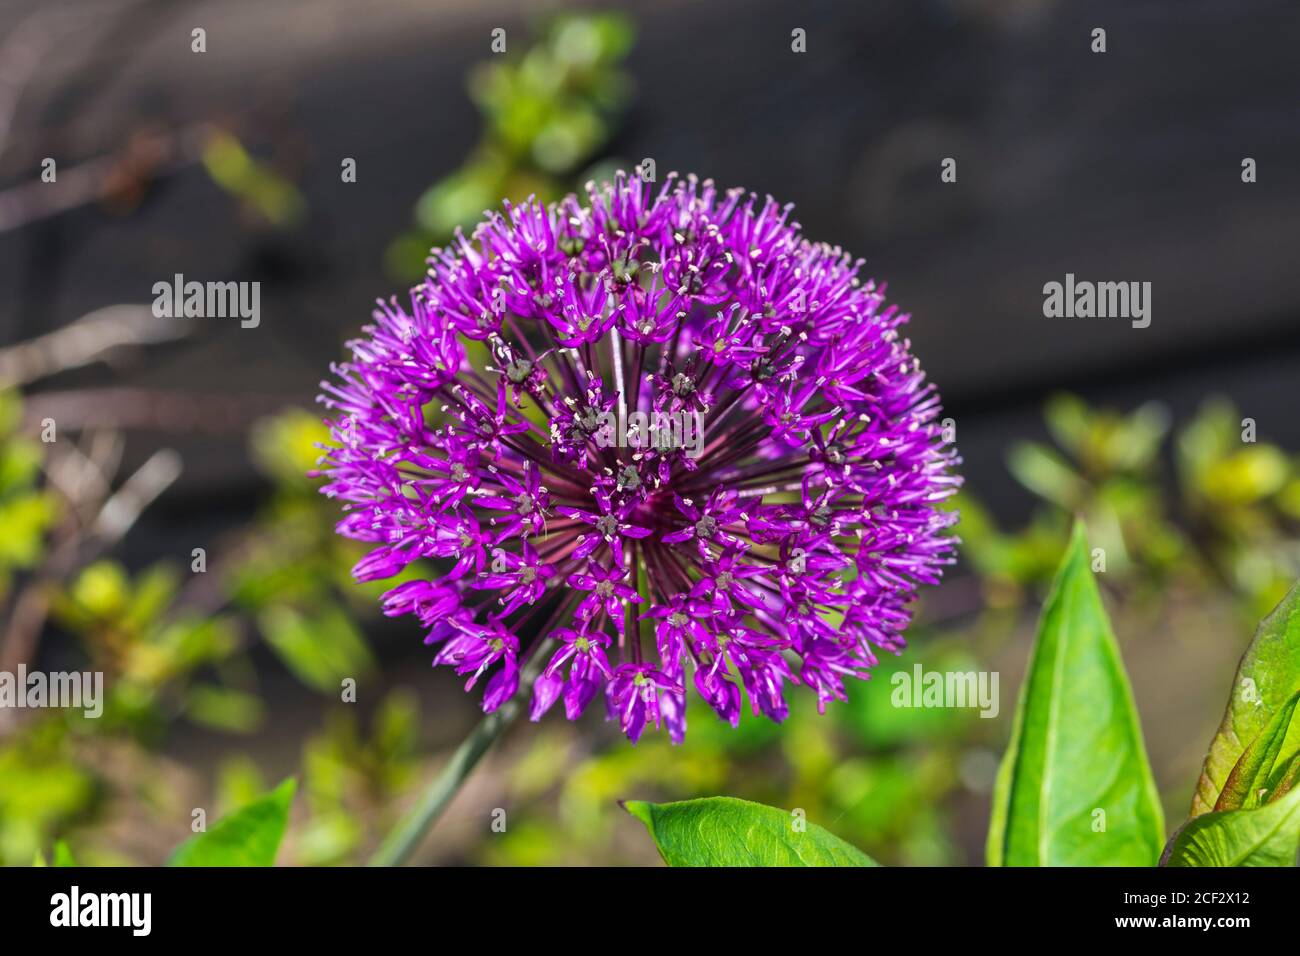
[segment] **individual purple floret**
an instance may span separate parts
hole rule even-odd
[[[786,207],[736,189],[719,194],[712,182],[671,176],[662,187],[622,176],[555,204],[510,205],[429,258],[428,275],[404,304],[383,301],[322,394],[334,442],[322,459],[323,492],[345,502],[339,533],[375,546],[353,571],[360,581],[390,577],[420,558],[433,559],[438,577],[404,583],[384,596],[385,614],[415,614],[444,663],[484,691],[483,710],[494,711],[515,694],[528,661],[538,654],[530,715],[536,720],[560,700],[572,720],[603,692],[607,712],[634,742],[649,722],[683,739],[688,687],[734,726],[746,699],[753,713],[783,720],[788,688],[804,684],[825,704],[845,699],[844,680],[868,677],[878,649],[899,653],[918,585],[935,583],[953,558],[955,513],[941,507],[958,486],[955,451],[941,439],[939,399],[898,330],[906,320],[842,250],[805,240]]]

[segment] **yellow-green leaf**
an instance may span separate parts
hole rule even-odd
[[[1213,810],[1227,780],[1248,745],[1263,732],[1275,715],[1300,688],[1300,584],[1297,584],[1262,622],[1239,664],[1223,719],[1211,743],[1193,799],[1190,816],[1194,818]]]
[[[1161,861],[1166,866],[1231,867],[1294,866],[1300,848],[1300,790],[1293,790],[1281,799],[1256,809],[1205,813],[1187,822],[1172,839]]]

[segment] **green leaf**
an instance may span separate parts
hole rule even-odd
[[[878,866],[871,858],[824,829],[784,810],[731,797],[713,797],[663,804],[627,800],[622,804],[628,812],[644,823],[666,863],[671,866],[791,866]],[[801,824],[803,832],[796,831],[796,822]]]
[[[130,597],[131,585],[126,571],[119,565],[104,559],[89,566],[77,577],[72,587],[71,597],[81,608],[96,620],[111,621],[121,614]]]
[[[23,568],[32,566],[42,553],[45,543],[45,535],[57,515],[54,499],[40,491],[14,497],[6,501],[0,501],[0,527],[5,528],[5,534],[0,537],[0,566]]]
[[[1076,395],[1063,393],[1051,396],[1044,407],[1044,418],[1052,436],[1059,446],[1078,458],[1086,447],[1091,425],[1091,414],[1085,402]]]
[[[1014,445],[1008,456],[1007,465],[1012,474],[1024,487],[1048,501],[1066,509],[1072,509],[1084,496],[1086,489],[1083,481],[1065,458],[1052,448],[1033,442],[1022,442]]]
[[[287,827],[289,809],[295,792],[295,781],[291,778],[281,783],[276,789],[216,822],[210,829],[191,838],[177,848],[168,862],[169,866],[199,866],[216,867],[239,866],[272,866],[279,846]]]
[[[1293,790],[1283,798],[1256,809],[1205,813],[1187,822],[1173,837],[1161,860],[1163,866],[1234,867],[1293,866],[1300,851],[1300,790]]]
[[[1228,777],[1214,807],[1215,811],[1250,809],[1260,804],[1261,791],[1269,790],[1268,781],[1280,764],[1284,767],[1293,754],[1283,752],[1292,717],[1300,697],[1299,692],[1290,698],[1272,718],[1264,730],[1244,751]]]
[[[1288,763],[1278,767],[1268,782],[1268,789],[1269,793],[1265,803],[1270,803],[1280,800],[1290,792],[1300,780],[1300,752]]]
[[[988,864],[993,866],[1120,865],[1154,865],[1164,842],[1161,807],[1148,763],[1127,677],[1090,566],[1090,557],[1083,523],[1077,523],[1044,609],[1017,707],[1011,740],[999,771],[987,845]]]
[[[1300,584],[1297,584],[1260,624],[1238,667],[1224,716],[1207,754],[1190,810],[1190,817],[1194,818],[1213,810],[1228,778],[1249,743],[1260,736],[1278,711],[1300,688]]]
[[[66,841],[58,840],[54,848],[54,867],[74,867],[78,865]],[[33,862],[34,867],[49,867],[43,852],[38,849],[35,854]]]
[[[296,408],[256,422],[251,430],[250,450],[255,463],[260,470],[284,486],[292,488],[312,488],[313,482],[308,473],[315,468],[321,454],[320,445],[334,444],[329,431],[318,415]]]
[[[342,610],[331,604],[322,605],[309,617],[289,606],[277,604],[267,608],[258,616],[259,624],[268,643],[290,670],[305,684],[323,693],[336,693],[343,678],[359,676],[373,668],[373,661],[368,647],[358,628]]]
[[[261,701],[255,696],[233,688],[207,684],[197,684],[187,689],[185,696],[185,712],[190,719],[213,728],[238,733],[247,733],[257,729],[264,715]]]

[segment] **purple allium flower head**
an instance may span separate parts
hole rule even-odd
[[[680,741],[685,733],[685,698],[691,685],[722,719],[736,725],[747,697],[752,713],[783,720],[789,687],[810,687],[820,708],[845,696],[844,679],[868,677],[878,649],[899,653],[918,584],[934,584],[953,557],[952,514],[941,505],[958,487],[955,452],[941,440],[938,398],[898,330],[907,319],[841,250],[805,240],[785,207],[737,189],[720,194],[711,182],[671,176],[661,188],[624,175],[555,204],[510,205],[429,258],[429,272],[405,305],[383,302],[322,395],[335,443],[322,459],[323,491],[345,502],[339,533],[376,546],[353,570],[360,581],[390,577],[421,557],[441,561],[438,580],[405,582],[384,596],[385,614],[414,614],[440,649],[434,663],[451,665],[473,688],[485,674],[483,709],[493,711],[516,693],[524,660],[556,646],[533,685],[532,719],[538,719],[562,698],[572,720],[603,692],[608,713],[634,742],[650,722]]]

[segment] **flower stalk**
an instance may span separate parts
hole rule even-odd
[[[385,839],[367,864],[376,867],[399,866],[406,862],[460,790],[480,760],[517,717],[554,643],[543,641],[524,669],[519,692],[496,711],[486,714],[458,747],[446,765],[423,792],[415,805]]]

